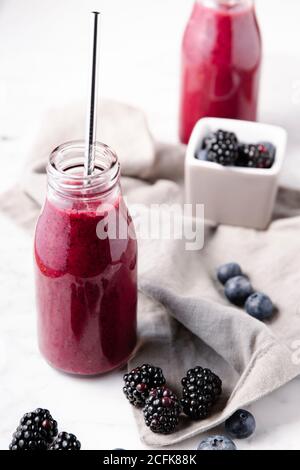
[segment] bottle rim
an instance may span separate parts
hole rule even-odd
[[[59,192],[77,195],[90,195],[91,193],[104,192],[112,188],[118,182],[120,173],[120,165],[117,155],[110,147],[103,143],[97,141],[94,145],[95,165],[95,169],[92,175],[86,176],[84,173],[85,149],[85,142],[81,140],[74,140],[62,144],[55,148],[51,153],[47,167],[48,183],[53,189]]]
[[[254,4],[254,0],[196,0],[199,2],[209,7],[216,8],[223,8],[228,10],[233,9],[237,7],[250,7]]]

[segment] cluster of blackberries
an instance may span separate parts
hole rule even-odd
[[[178,424],[181,411],[192,419],[197,420],[208,418],[212,408],[222,393],[222,382],[220,378],[210,370],[206,368],[198,367],[189,370],[186,375],[181,381],[182,385],[182,397],[178,398],[176,394],[166,386],[166,380],[161,369],[152,365],[146,364],[137,367],[127,374],[124,375],[124,383],[123,391],[130,403],[135,406],[143,408],[145,423],[153,432],[157,433],[168,434],[173,432]]]
[[[274,163],[276,154],[276,149],[272,143],[268,142],[261,142],[257,144],[250,144],[240,143],[235,133],[222,130],[217,130],[216,132],[212,132],[205,137],[201,146],[197,151],[195,157],[197,159],[217,163],[226,166],[233,166],[253,168],[264,169],[268,169],[272,167]]]
[[[270,298],[266,295],[260,292],[255,292],[247,276],[242,271],[240,266],[236,263],[229,263],[218,267],[217,274],[218,279],[224,286],[224,293],[230,302],[236,305],[244,307],[247,313],[253,317],[262,321],[271,318],[275,310],[274,306]]]
[[[58,433],[57,422],[52,417],[49,411],[45,409],[39,408],[34,411],[25,414],[20,421],[19,425],[13,435],[13,439],[9,446],[9,450],[80,450],[81,446],[75,435],[64,432]]]

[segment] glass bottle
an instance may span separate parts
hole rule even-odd
[[[192,13],[185,30],[182,46],[181,80],[180,117],[179,129],[180,139],[183,143],[187,143],[196,122],[203,117],[218,117],[256,121],[262,52],[261,36],[256,16],[253,0],[196,0]]]
[[[92,375],[106,372],[125,363],[135,347],[136,341],[137,277],[137,246],[133,224],[122,195],[119,179],[120,167],[117,157],[111,149],[103,144],[97,143],[95,147],[95,170],[92,176],[84,177],[84,142],[74,141],[59,146],[51,155],[47,169],[48,183],[47,197],[36,227],[35,242],[36,295],[37,301],[39,346],[42,353],[49,363],[56,368],[73,374]]]

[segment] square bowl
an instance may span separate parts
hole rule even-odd
[[[287,141],[287,132],[281,127],[261,123],[219,118],[202,118],[195,126],[187,147],[185,163],[185,190],[186,202],[194,207],[198,204],[204,204],[205,219],[214,224],[222,224],[239,226],[257,229],[266,229],[271,219],[278,187],[279,175],[281,171],[285,154]],[[201,147],[204,138],[209,133],[219,129],[234,132],[240,142],[249,143],[257,143],[263,141],[271,142],[276,148],[275,161],[271,169],[262,169],[226,166],[206,161],[202,161],[195,158],[196,151]]]

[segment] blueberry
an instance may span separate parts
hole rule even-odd
[[[273,315],[274,311],[274,306],[271,300],[268,296],[264,294],[259,292],[255,292],[248,298],[245,304],[245,308],[248,314],[259,320],[264,320],[269,318]]]
[[[256,426],[255,418],[251,413],[243,409],[239,409],[228,419],[225,422],[225,427],[226,431],[231,437],[239,439],[243,439],[248,437],[254,433]]]
[[[253,289],[248,278],[244,276],[237,276],[228,280],[225,285],[225,294],[228,299],[234,304],[239,305],[243,305],[248,297],[253,293]]]
[[[217,435],[215,436],[210,436],[205,439],[206,440],[201,441],[197,449],[198,450],[237,450],[237,449],[233,441],[229,438],[225,436]]]
[[[197,159],[203,161],[207,161],[207,153],[208,155],[207,149],[200,149],[196,152],[195,157]]]
[[[240,266],[236,263],[231,262],[233,263],[228,263],[223,265],[218,268],[217,273],[218,280],[223,284],[224,284],[230,279],[234,277],[242,275],[242,271]]]
[[[203,139],[202,146],[203,149],[208,148],[210,146],[211,142],[214,138],[215,137],[215,133],[213,132],[209,132],[211,133],[207,134],[205,138]]]

